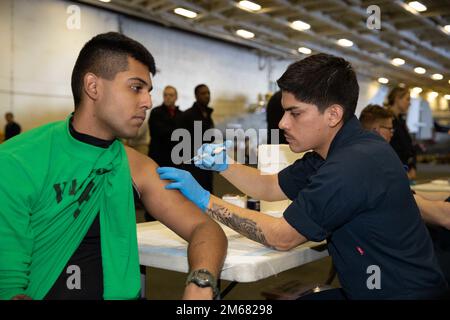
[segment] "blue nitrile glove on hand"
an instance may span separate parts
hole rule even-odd
[[[183,170],[178,169],[171,167],[157,167],[157,172],[162,180],[172,180],[172,182],[165,186],[165,189],[177,189],[187,198],[195,204],[204,212],[206,211],[210,198],[210,192],[204,189],[200,185],[191,174],[190,172]]]
[[[229,159],[227,155],[226,148],[232,147],[232,141],[228,140],[221,144],[203,144],[197,151],[197,156],[203,155],[203,157],[194,161],[194,164],[198,167],[205,170],[211,170],[220,172],[226,170],[229,165]],[[224,150],[214,155],[214,150],[221,147],[225,147]]]

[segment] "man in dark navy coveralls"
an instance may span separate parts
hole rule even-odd
[[[288,198],[293,201],[280,218],[274,217],[231,205],[203,190],[188,173],[173,168],[159,168],[160,178],[173,180],[173,187],[179,190],[211,216],[244,235],[267,246],[280,250],[289,250],[309,240],[318,241],[326,240],[342,287],[341,292],[346,299],[427,299],[439,297],[446,288],[446,283],[437,262],[429,234],[422,220],[410,189],[408,179],[401,162],[388,143],[382,138],[371,132],[364,131],[354,114],[359,92],[356,76],[350,64],[345,59],[319,53],[291,65],[277,82],[282,91],[282,103],[285,113],[278,126],[284,131],[291,150],[298,153],[310,150],[304,157],[275,175],[261,175],[259,171],[236,163],[220,154],[207,157],[195,165],[206,170],[216,170],[243,192],[254,198],[270,201],[276,201]],[[205,153],[215,147],[204,144],[200,152]]]

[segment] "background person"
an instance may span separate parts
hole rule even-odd
[[[406,124],[405,117],[410,105],[410,93],[408,88],[394,87],[387,96],[387,106],[394,114],[393,124],[394,132],[390,143],[404,165],[408,167],[408,178],[412,180],[416,179],[416,153],[411,136]]]
[[[203,140],[204,133],[209,129],[214,128],[214,123],[212,117],[213,109],[209,107],[210,99],[210,91],[207,85],[203,84],[200,84],[195,87],[194,91],[196,100],[192,106],[183,113],[181,123],[181,127],[188,130],[191,138],[191,158],[194,157],[196,151],[199,146],[195,146],[196,138],[199,140],[194,134],[201,134],[201,143],[208,142]],[[204,188],[212,193],[213,187],[213,175],[211,171],[205,171],[198,168],[192,163],[190,164],[184,164],[182,168],[190,172],[200,184]],[[195,122],[201,122],[201,130],[197,133],[195,131]]]
[[[5,113],[5,119],[7,123],[6,122],[5,128],[4,141],[5,141],[21,133],[21,127],[18,123],[14,121],[14,116],[12,112],[9,112]]]
[[[176,88],[172,86],[165,86],[163,93],[163,104],[152,109],[148,123],[151,138],[150,142],[148,155],[160,166],[178,166],[172,161],[171,154],[173,147],[179,142],[175,141],[172,141],[171,138],[173,131],[180,127],[180,124],[182,113],[176,103],[178,97]]]

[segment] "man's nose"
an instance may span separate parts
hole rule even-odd
[[[279,128],[283,130],[286,130],[288,127],[288,125],[286,117],[286,112],[284,112],[283,116],[280,121],[278,125]]]
[[[145,94],[145,97],[143,101],[142,102],[142,107],[145,107],[147,109],[151,109],[152,105],[152,99],[151,94]]]

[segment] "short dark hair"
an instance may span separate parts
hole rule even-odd
[[[128,66],[128,56],[132,57],[143,64],[148,67],[149,71],[154,75],[156,71],[155,62],[153,57],[149,51],[140,43],[122,34],[115,32],[107,32],[109,33],[100,34],[94,37],[85,44],[81,50],[77,59],[72,73],[71,84],[75,107],[76,109],[80,105],[83,89],[83,79],[86,73],[91,72],[105,79],[113,79],[118,72],[127,70]]]
[[[394,118],[394,115],[390,110],[379,105],[374,104],[370,104],[362,110],[359,120],[364,128],[369,129],[374,123],[375,122],[379,120],[390,119]]]
[[[200,84],[196,86],[194,90],[195,97],[196,96],[197,96],[199,90],[203,87],[209,88],[208,87],[206,84]]]
[[[340,104],[344,109],[344,122],[350,119],[354,114],[356,108],[359,92],[359,87],[356,75],[350,63],[342,58],[322,53],[307,57],[290,65],[278,81],[277,83],[281,90],[288,92],[294,95],[296,99],[302,102],[317,105],[319,111],[323,113],[331,104]]]

